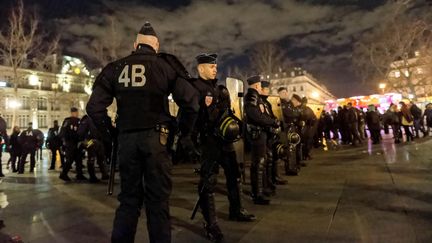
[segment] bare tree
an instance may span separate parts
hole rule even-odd
[[[12,8],[8,20],[8,24],[4,30],[0,32],[0,61],[12,68],[13,72],[12,82],[15,93],[15,100],[17,97],[17,93],[18,89],[23,83],[24,78],[20,76],[19,69],[28,66],[35,66],[38,68],[42,68],[47,67],[47,64],[51,57],[56,52],[58,45],[58,40],[57,36],[53,42],[47,42],[47,37],[39,28],[39,19],[34,11],[26,11],[22,0],[19,0],[14,8]],[[16,117],[15,108],[14,110],[12,121],[12,128],[15,124]],[[33,57],[34,62],[32,62],[31,57]]]
[[[122,44],[123,38],[122,40],[122,35],[119,31],[118,23],[117,19],[113,16],[109,16],[106,20],[109,24],[109,28],[107,30],[106,35],[102,36],[101,35],[98,39],[94,39],[91,43],[91,49],[96,59],[101,67],[103,67],[109,63],[119,58],[120,54],[120,49]]]
[[[237,66],[230,66],[229,68],[228,66],[227,73],[228,77],[236,78],[237,79],[241,80],[244,82],[246,82],[247,78],[252,75],[249,72],[244,69],[242,69]]]
[[[396,1],[394,10],[389,19],[362,36],[360,40],[354,46],[353,60],[359,74],[365,82],[371,82],[375,83],[382,82],[386,82],[388,91],[394,91],[414,95],[418,93],[418,89],[430,83],[430,75],[427,70],[431,65],[430,50],[432,42],[431,33],[432,29],[432,25],[425,17],[419,16],[411,16],[406,12],[409,8],[410,1],[405,0],[403,1]]]
[[[251,63],[251,67],[260,74],[266,75],[270,75],[279,72],[288,62],[288,58],[287,60],[286,54],[280,47],[275,44],[271,42],[265,42],[257,45],[251,52],[249,58]]]

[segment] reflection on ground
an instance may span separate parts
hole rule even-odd
[[[313,158],[297,177],[288,177],[289,185],[279,186],[270,206],[259,206],[253,205],[247,195],[243,196],[245,209],[257,215],[257,221],[252,223],[240,223],[228,221],[228,206],[223,176],[220,177],[216,200],[219,222],[228,242],[432,242],[432,158],[431,141],[424,139],[416,140],[415,143],[394,145],[391,137],[384,137],[383,143],[379,145],[370,144],[359,147],[342,146],[331,148],[327,151],[314,151]],[[106,184],[64,183],[57,178],[59,171],[48,172],[47,167],[49,155],[44,153],[44,160],[40,161],[34,174],[19,175],[7,173],[0,186],[0,219],[4,220],[6,227],[0,231],[0,243],[5,234],[21,236],[24,242],[109,242],[112,221],[117,202],[115,198],[106,196]],[[202,233],[201,215],[193,221],[188,220],[196,198],[196,186],[198,178],[192,172],[193,165],[180,165],[174,167],[174,185],[171,203],[173,242],[207,242]],[[137,242],[147,242],[147,235],[145,227],[145,215],[142,215],[137,235]],[[244,185],[245,191],[249,191],[249,185]],[[118,184],[115,189],[118,193]]]

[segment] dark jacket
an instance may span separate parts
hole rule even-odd
[[[265,109],[265,105],[259,94],[255,89],[249,88],[244,98],[244,105],[246,122],[249,124],[264,128],[267,127],[275,127],[275,128],[279,127],[278,121],[267,113]]]
[[[56,149],[58,148],[62,145],[62,141],[59,135],[60,133],[60,127],[59,126],[50,128],[49,127],[48,134],[46,141],[46,146],[51,149]]]
[[[33,129],[29,128],[21,133],[18,138],[18,141],[22,149],[22,152],[26,153],[30,153],[35,151],[38,147],[38,139]]]
[[[378,112],[376,111],[368,111],[366,114],[366,121],[367,125],[370,130],[380,130],[380,116]]]
[[[10,135],[9,146],[10,152],[16,154],[20,154],[21,152],[21,146],[18,140],[19,134],[21,133],[17,132],[13,132],[11,136]]]
[[[153,48],[147,45],[140,44],[137,49],[130,55],[107,65],[97,77],[93,88],[93,92],[86,107],[87,112],[98,128],[102,127],[111,128],[111,119],[108,117],[106,108],[112,103],[114,98],[117,100],[117,111],[118,117],[116,121],[116,126],[120,132],[143,130],[153,128],[159,124],[172,123],[172,118],[169,112],[169,102],[168,97],[171,93],[174,100],[182,111],[179,121],[179,127],[184,135],[188,134],[194,125],[198,109],[197,92],[186,79],[190,77],[186,70],[177,59],[173,56],[161,53],[157,54]]]

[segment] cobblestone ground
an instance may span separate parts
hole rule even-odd
[[[216,202],[220,225],[228,242],[432,242],[432,140],[420,139],[408,144],[394,145],[390,137],[386,137],[381,145],[367,145],[355,148],[341,146],[338,150],[324,151],[314,150],[313,158],[297,177],[287,177],[289,185],[279,186],[270,206],[254,206],[247,195],[243,195],[245,209],[257,215],[257,221],[250,223],[240,223],[228,221],[228,205],[223,177],[221,172],[217,193]],[[0,184],[0,219],[4,220],[6,227],[0,231],[0,243],[6,235],[18,235],[26,242],[109,242],[114,213],[117,203],[116,198],[106,196],[106,183],[95,184],[81,183],[65,183],[58,179],[59,170],[47,172],[49,154],[44,151],[44,159],[40,161],[34,174],[17,175],[10,173],[4,168],[6,176]],[[199,178],[192,173],[193,165],[178,165],[173,168],[174,185],[171,203],[173,242],[209,242],[203,237],[202,226],[202,218],[199,214],[194,221],[188,220],[196,198],[196,185]],[[142,215],[135,242],[148,242],[145,224],[145,215]],[[244,187],[245,194],[250,190],[247,183]],[[3,167],[5,161],[9,156],[3,156]],[[117,184],[114,192],[118,192]]]

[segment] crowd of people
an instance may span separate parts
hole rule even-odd
[[[53,127],[49,128],[46,140],[43,133],[37,129],[33,129],[33,124],[29,123],[27,128],[21,131],[20,126],[15,126],[10,137],[6,132],[6,124],[3,118],[0,117],[0,124],[2,127],[1,138],[6,146],[6,150],[11,154],[5,167],[14,173],[24,174],[28,157],[30,161],[29,172],[33,173],[38,159],[42,157],[42,149],[44,145],[47,149],[51,151],[51,158],[49,170],[55,170],[56,162],[60,158],[60,165],[59,169],[61,169],[60,179],[67,181],[71,180],[67,174],[75,162],[76,176],[76,180],[87,180],[82,171],[83,166],[82,162],[85,154],[87,154],[87,170],[90,177],[89,182],[94,183],[99,182],[95,169],[95,161],[100,169],[102,180],[107,180],[109,177],[106,171],[106,159],[108,159],[105,148],[110,149],[110,144],[104,144],[95,126],[87,116],[80,119],[78,117],[78,109],[74,107],[71,110],[71,116],[65,119],[60,127],[56,119],[53,123]],[[0,167],[0,177],[4,176],[1,165]]]
[[[427,104],[423,112],[414,102],[405,103],[401,102],[398,104],[391,104],[388,110],[381,114],[378,110],[377,106],[373,105],[369,105],[366,111],[355,107],[350,103],[342,107],[338,107],[337,111],[322,112],[320,116],[317,128],[317,135],[315,140],[315,144],[320,144],[324,140],[328,141],[333,140],[338,141],[342,144],[351,144],[355,146],[366,142],[369,136],[373,144],[379,144],[382,138],[381,131],[384,131],[385,134],[389,134],[391,128],[395,143],[400,143],[404,141],[409,142],[417,138],[429,136],[432,125],[432,103]]]

